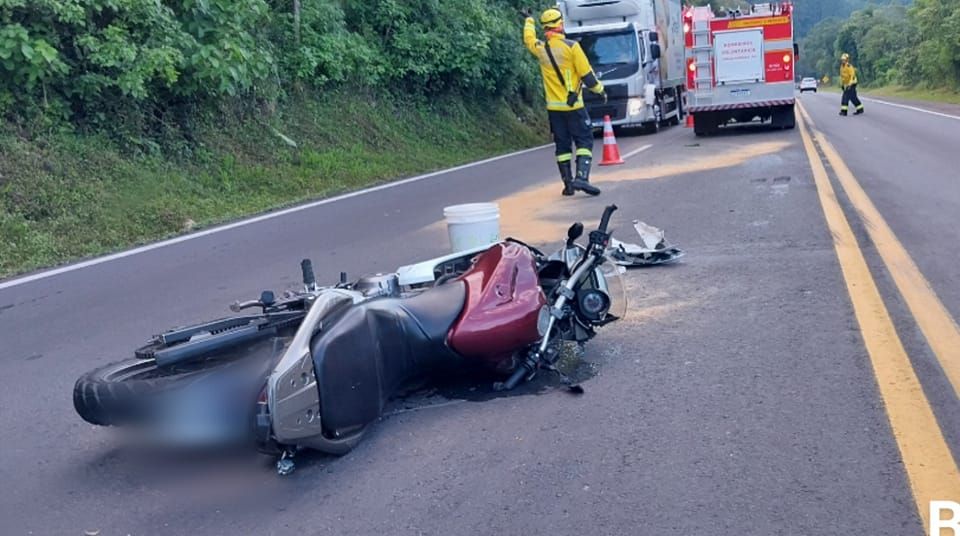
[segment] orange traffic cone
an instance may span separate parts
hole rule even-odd
[[[688,113],[686,118],[686,122],[685,127],[688,128],[693,128],[694,126],[694,117],[692,113]]]
[[[623,164],[624,160],[621,158],[617,143],[614,135],[612,123],[609,115],[604,115],[603,138],[603,155],[602,160],[598,165],[608,165]]]

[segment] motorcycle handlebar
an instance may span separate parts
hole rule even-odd
[[[505,382],[501,383],[494,383],[494,391],[509,391],[516,387],[525,376],[530,372],[526,365],[527,364],[521,364]]]
[[[313,287],[316,283],[315,275],[313,270],[312,263],[310,259],[303,259],[301,263],[301,267],[303,283],[306,287]]]
[[[604,233],[608,233],[607,232],[609,221],[612,215],[618,208],[616,204],[611,204],[605,208],[601,220],[598,230]]]
[[[263,303],[259,300],[251,300],[243,302],[236,301],[229,306],[230,310],[234,312],[239,312],[244,309],[258,306],[262,307]]]

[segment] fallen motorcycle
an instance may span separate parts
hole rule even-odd
[[[400,268],[394,273],[369,276],[349,283],[344,273],[336,285],[318,287],[309,259],[301,264],[304,288],[278,297],[266,290],[258,300],[232,304],[234,313],[257,307],[261,311],[171,330],[156,336],[130,359],[95,369],[76,380],[73,396],[75,409],[85,421],[99,425],[153,427],[174,436],[205,440],[225,434],[254,439],[260,451],[279,456],[278,472],[292,471],[291,455],[303,447],[340,455],[352,449],[402,386],[448,372],[472,368],[484,369],[500,376],[493,390],[509,391],[541,370],[556,371],[562,341],[585,342],[595,337],[597,328],[624,316],[626,304],[620,269],[606,256],[611,239],[609,221],[617,206],[607,206],[597,229],[589,233],[586,247],[575,243],[585,231],[581,223],[572,224],[563,248],[551,256],[514,239]]]

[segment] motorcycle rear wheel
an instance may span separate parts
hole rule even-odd
[[[143,401],[151,396],[176,387],[195,377],[198,373],[211,371],[225,364],[229,360],[219,359],[197,360],[184,366],[159,368],[153,359],[135,357],[106,365],[93,370],[81,376],[75,383],[73,394],[74,407],[78,414],[86,421],[92,424],[104,426],[112,426],[121,424],[133,417],[137,409]]]

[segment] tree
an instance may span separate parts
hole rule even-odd
[[[798,65],[798,74],[819,79],[825,75],[831,75],[835,71],[836,59],[834,53],[837,33],[844,22],[838,18],[828,18],[815,25],[801,42],[800,55]]]
[[[960,22],[960,0],[917,0],[909,11],[911,18],[915,23],[918,33],[924,37],[919,44],[916,59],[923,83],[930,86],[945,85],[956,87],[960,86]]]

